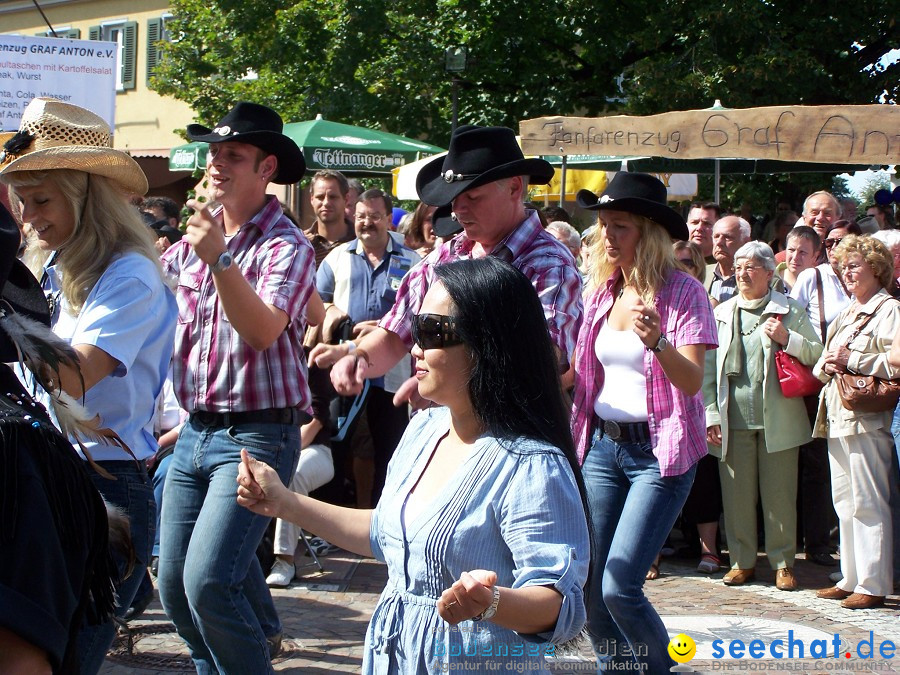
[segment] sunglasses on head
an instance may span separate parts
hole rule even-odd
[[[437,314],[426,313],[414,315],[412,325],[412,336],[415,343],[422,349],[429,349],[442,348],[462,344],[463,340],[456,331],[456,322],[454,317]]]

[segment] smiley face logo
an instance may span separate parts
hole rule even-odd
[[[696,645],[693,638],[683,633],[677,635],[670,640],[668,647],[668,652],[671,658],[678,663],[685,663],[691,660],[696,655]]]

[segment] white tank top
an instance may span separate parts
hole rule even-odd
[[[594,403],[594,412],[602,419],[623,422],[639,422],[648,420],[646,381],[644,370],[645,346],[633,330],[618,331],[610,328],[608,322],[604,322],[599,332],[595,345],[595,353],[604,370],[604,384]]]

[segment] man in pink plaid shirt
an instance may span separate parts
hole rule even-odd
[[[299,426],[306,420],[311,399],[302,344],[307,309],[314,287],[314,251],[304,235],[285,217],[277,199],[265,193],[268,183],[293,184],[303,176],[305,165],[301,150],[282,132],[282,119],[268,107],[240,102],[214,129],[189,124],[190,139],[209,142],[207,167],[210,197],[222,205],[212,210],[196,200],[187,203],[194,211],[182,241],[169,249],[161,260],[166,271],[177,278],[178,319],[174,365],[175,386],[181,407],[191,413],[177,441],[167,480],[161,518],[161,543],[158,580],[162,604],[188,646],[198,672],[272,673],[271,657],[280,645],[281,626],[255,552],[269,521],[237,505],[235,494],[241,447],[274,468],[287,485],[300,452]]]
[[[448,153],[424,166],[417,179],[418,196],[427,204],[438,206],[452,205],[453,219],[449,225],[437,218],[434,225],[435,233],[444,238],[463,230],[460,234],[446,241],[406,275],[398,291],[395,304],[376,329],[358,341],[334,346],[318,345],[309,356],[321,367],[334,364],[331,377],[337,391],[345,395],[359,392],[364,379],[382,375],[407,354],[412,345],[411,322],[435,277],[434,267],[454,260],[494,255],[512,264],[532,282],[541,300],[551,337],[558,350],[562,372],[567,370],[573,354],[582,313],[581,278],[570,251],[542,228],[536,212],[525,209],[523,201],[529,183],[547,184],[553,176],[553,166],[541,159],[525,159],[510,128],[467,125],[458,128],[452,136]],[[415,394],[415,378],[399,390],[395,399]]]

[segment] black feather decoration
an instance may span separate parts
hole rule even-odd
[[[27,131],[19,131],[13,136],[3,145],[3,149],[0,153],[0,163],[3,163],[10,156],[18,156],[31,145],[35,137]]]

